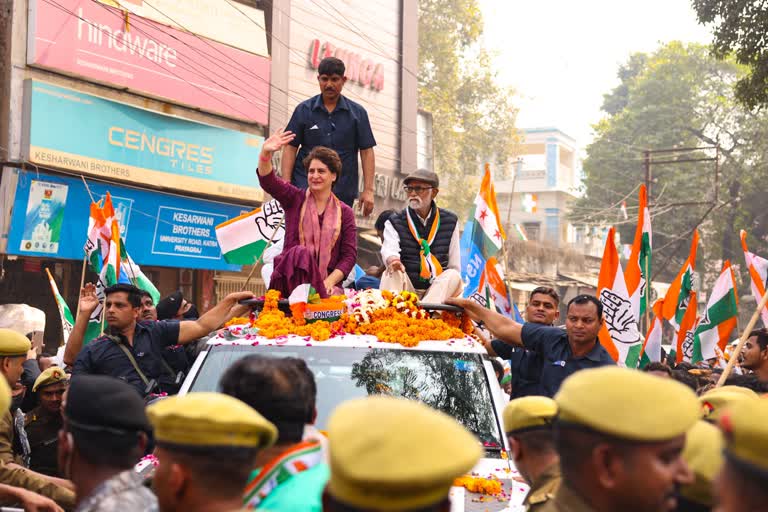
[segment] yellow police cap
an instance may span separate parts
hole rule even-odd
[[[181,396],[175,396],[158,401],[147,407],[147,416],[154,429],[155,437],[158,442],[185,446],[234,447],[258,448],[271,446],[276,441],[278,432],[276,427],[248,405],[233,397],[219,393],[207,392],[196,392]]]
[[[63,369],[57,366],[52,366],[40,374],[33,384],[32,392],[36,392],[38,389],[62,382],[67,382],[69,377]]]
[[[701,408],[702,418],[708,421],[717,422],[722,412],[727,408],[736,403],[744,401],[754,400],[759,398],[755,392],[746,388],[735,386],[724,386],[719,388],[715,388],[705,393],[699,397]]]
[[[7,357],[26,356],[31,347],[31,342],[23,335],[11,329],[2,328],[0,331],[0,357]]]
[[[505,408],[503,412],[503,420],[506,433],[512,433],[534,429],[551,427],[553,420],[557,413],[557,404],[550,398],[542,396],[527,396],[510,401]]]
[[[768,400],[764,399],[742,401],[727,407],[720,417],[719,425],[724,434],[726,442],[726,454],[748,465],[756,468],[763,473],[768,472]]]
[[[367,509],[388,510],[416,509],[436,504],[447,498],[454,479],[468,472],[483,454],[478,439],[451,417],[418,402],[387,396],[372,396],[346,402],[337,407],[328,424],[330,463],[331,475],[327,487],[330,494],[344,504]]]
[[[9,385],[4,377],[0,376],[0,414],[4,414],[9,409],[11,402],[11,390]]]
[[[724,439],[719,429],[707,422],[700,420],[687,432],[685,445],[682,456],[694,475],[694,480],[691,484],[683,485],[680,490],[682,495],[693,502],[710,507],[714,505],[714,500],[711,488],[723,462]]]
[[[558,421],[582,425],[599,432],[630,441],[647,442],[667,440],[685,433],[700,417],[700,410],[696,395],[686,386],[670,379],[664,379],[635,370],[612,366],[578,371],[565,380],[555,398],[559,411]]]

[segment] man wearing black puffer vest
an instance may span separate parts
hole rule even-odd
[[[387,267],[382,277],[380,288],[397,292],[404,290],[415,291],[425,303],[443,303],[446,298],[460,296],[463,287],[460,271],[460,236],[457,216],[449,210],[438,208],[434,200],[439,191],[439,179],[435,173],[419,169],[404,180],[404,185],[408,198],[408,205],[403,211],[392,214],[385,224],[381,255]]]

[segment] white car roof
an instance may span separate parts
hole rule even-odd
[[[413,347],[407,347],[397,343],[390,343],[378,341],[376,337],[369,335],[360,335],[347,334],[333,337],[325,341],[316,341],[307,336],[290,335],[271,339],[261,336],[238,337],[233,339],[217,336],[208,340],[207,344],[211,346],[226,345],[251,346],[259,345],[268,346],[306,346],[331,347],[375,348],[380,349],[401,350],[436,351],[444,352],[449,351],[483,354],[487,352],[482,344],[468,336],[462,338],[443,341],[423,341]]]

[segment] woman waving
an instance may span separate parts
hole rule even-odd
[[[356,261],[356,228],[353,210],[334,195],[332,189],[342,173],[341,160],[336,152],[324,147],[316,146],[302,162],[307,170],[308,188],[305,192],[275,175],[271,161],[272,155],[294,139],[294,134],[280,129],[263,143],[259,161],[258,172],[261,187],[279,201],[285,212],[285,235],[283,252],[275,258],[270,288],[278,290],[287,297],[295,287],[304,283],[310,283],[323,298],[342,292],[340,284],[351,271]]]

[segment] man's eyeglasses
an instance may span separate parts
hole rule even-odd
[[[406,193],[417,192],[415,193],[420,194],[424,192],[432,189],[433,187],[430,186],[424,187],[405,186],[403,187]]]

